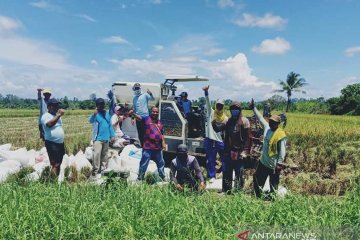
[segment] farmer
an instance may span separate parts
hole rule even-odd
[[[41,119],[42,115],[48,111],[47,107],[47,103],[49,100],[51,96],[51,92],[49,89],[45,89],[39,88],[38,90],[37,88],[38,96],[38,101],[40,113],[39,114],[39,127],[40,137],[44,142],[44,131],[42,126]],[[41,93],[43,93],[44,98],[42,98]]]
[[[113,147],[118,147],[123,148],[125,145],[126,139],[129,139],[129,136],[126,136],[121,129],[121,126],[123,122],[128,116],[126,116],[126,112],[128,112],[128,108],[126,108],[122,106],[116,106],[114,109],[114,113],[111,118],[111,123],[115,133],[115,141],[113,145]]]
[[[235,190],[239,190],[243,189],[244,183],[244,163],[247,156],[250,150],[249,143],[250,145],[250,124],[247,118],[242,116],[242,112],[241,103],[234,101],[230,106],[230,110],[231,116],[227,122],[225,126],[225,140],[224,138],[225,147],[224,154],[225,170],[223,173],[223,191],[226,193],[231,193],[232,189],[233,171],[235,171]]]
[[[111,119],[109,113],[105,109],[105,100],[99,97],[96,101],[96,109],[94,113],[90,116],[89,121],[93,126],[93,138],[92,136],[93,144],[93,163],[92,161],[93,169],[92,176],[96,176],[96,174],[101,174],[101,168],[102,164],[107,164],[107,157],[109,145],[114,143],[115,132],[111,124]]]
[[[135,117],[139,121],[143,121],[145,125],[145,131],[142,148],[142,155],[139,168],[138,175],[138,180],[140,181],[144,180],[145,173],[147,169],[150,159],[151,159],[156,163],[158,170],[159,175],[162,180],[166,179],[165,178],[164,168],[165,164],[163,157],[163,149],[166,149],[166,146],[163,134],[164,134],[164,130],[163,125],[159,120],[159,109],[154,106],[151,108],[151,112],[150,116],[143,117],[135,113],[131,112]]]
[[[210,183],[214,182],[216,175],[216,158],[218,153],[221,157],[222,163],[222,169],[225,169],[223,158],[224,148],[223,138],[222,133],[224,132],[219,130],[224,128],[228,120],[228,118],[224,111],[224,101],[220,99],[217,100],[215,106],[215,110],[212,109],[209,98],[208,94],[209,86],[204,86],[203,90],[205,94],[206,106],[208,110],[206,117],[206,137],[204,143],[206,148],[207,168],[208,178],[210,179]]]
[[[141,119],[136,121],[136,125],[138,133],[139,140],[141,145],[143,145],[144,141],[145,128],[145,124],[144,119],[149,116],[149,112],[148,105],[149,100],[153,100],[155,99],[151,91],[148,88],[146,93],[143,93],[141,89],[141,85],[139,83],[135,83],[132,89],[133,89],[134,94],[133,99],[133,109],[135,113],[141,117]]]
[[[184,115],[185,119],[190,112],[191,112],[192,104],[190,100],[188,100],[188,94],[187,92],[183,92],[180,94],[180,98],[178,102],[178,104],[177,102],[180,111]]]
[[[177,148],[176,158],[172,160],[170,168],[170,180],[177,190],[182,191],[187,187],[193,190],[204,190],[206,187],[204,179],[199,165],[197,160],[194,156],[188,155],[188,150],[186,144],[180,144]]]
[[[286,135],[283,129],[279,125],[281,121],[280,117],[276,115],[271,116],[269,119],[269,123],[264,119],[254,105],[254,100],[252,99],[249,106],[254,112],[257,118],[260,122],[263,127],[264,131],[264,140],[261,157],[258,166],[254,175],[254,187],[255,193],[257,197],[261,197],[262,193],[260,187],[262,188],[264,185],[268,176],[270,176],[270,193],[273,193],[278,186],[279,182],[279,174],[281,169],[281,165],[284,160],[286,152]],[[265,197],[272,199],[272,195]]]
[[[115,140],[118,139],[122,138],[124,135],[124,133],[122,131],[120,126],[123,121],[125,118],[123,114],[123,112],[124,106],[122,109],[120,106],[116,106],[114,109],[114,113],[111,118],[111,123],[114,129],[115,135]]]
[[[59,175],[60,171],[60,166],[62,162],[63,157],[65,153],[64,142],[64,133],[61,115],[62,117],[65,111],[63,109],[59,109],[59,102],[54,98],[52,98],[47,101],[47,106],[48,112],[46,112],[42,115],[41,120],[42,125],[44,132],[45,145],[49,158],[52,169],[51,171],[57,176]]]

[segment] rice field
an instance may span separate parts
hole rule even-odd
[[[146,185],[134,187],[120,185],[116,183],[107,188],[81,183],[65,183],[61,185],[49,183],[34,183],[24,186],[11,182],[0,185],[0,239],[242,239],[237,236],[250,229],[252,233],[281,231],[296,232],[312,232],[316,234],[316,239],[360,239],[360,117],[299,114],[288,114],[288,124],[286,130],[289,141],[287,163],[300,165],[301,171],[285,173],[281,178],[281,184],[287,187],[290,193],[284,198],[271,202],[255,199],[250,191],[229,196],[220,195],[212,192],[178,194],[166,187],[150,186]],[[40,149],[44,144],[38,139],[37,111],[8,110],[0,110],[0,144],[12,143],[14,148],[23,147]],[[91,133],[91,126],[87,120],[92,111],[68,111],[63,118],[66,138],[66,149],[68,153],[75,153],[89,144]],[[336,172],[331,175],[331,167],[335,162]],[[247,185],[251,190],[251,181],[248,177]]]

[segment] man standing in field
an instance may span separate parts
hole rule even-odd
[[[286,135],[283,129],[279,125],[281,121],[280,116],[274,115],[269,118],[269,122],[268,124],[254,105],[254,100],[252,99],[249,106],[254,112],[257,118],[260,122],[264,130],[264,139],[263,143],[262,154],[258,166],[254,175],[254,188],[256,197],[261,197],[262,193],[260,187],[262,188],[264,185],[268,176],[270,176],[270,194],[275,192],[278,186],[279,182],[280,170],[282,169],[281,165],[285,159],[286,151]],[[271,194],[269,198],[272,198]]]
[[[142,148],[142,157],[140,163],[138,174],[138,180],[143,181],[150,159],[151,159],[157,164],[158,171],[160,178],[164,180],[165,176],[164,168],[165,164],[163,157],[163,149],[166,149],[166,146],[163,134],[164,134],[164,129],[162,124],[159,120],[159,109],[154,106],[151,108],[151,112],[150,116],[142,117],[140,115],[130,112],[137,118],[135,119],[144,121],[145,125],[145,131]]]
[[[145,118],[149,117],[149,113],[148,104],[149,100],[154,100],[154,99],[153,95],[149,89],[148,88],[147,93],[143,93],[141,89],[141,85],[139,83],[135,83],[132,89],[133,89],[134,93],[133,100],[133,109],[135,113],[141,117],[141,120],[137,119],[136,124],[139,139],[141,146],[142,146],[144,142],[145,126]]]
[[[41,118],[42,126],[44,130],[45,147],[46,147],[49,158],[52,168],[52,172],[58,176],[60,172],[60,166],[62,162],[63,157],[65,153],[64,142],[64,133],[61,115],[62,117],[65,111],[63,109],[59,109],[59,102],[55,98],[51,98],[53,99],[48,100],[47,104],[48,112],[44,113]]]
[[[170,168],[170,180],[177,190],[183,191],[185,187],[189,188],[193,190],[204,190],[206,187],[203,175],[202,174],[201,169],[196,158],[194,156],[188,155],[188,147],[184,144],[180,144],[177,148],[177,153],[176,158],[172,160]]]
[[[115,133],[111,123],[111,118],[109,114],[105,109],[105,100],[99,97],[96,101],[96,109],[94,113],[90,116],[89,121],[93,126],[93,161],[92,163],[93,167],[93,171],[92,175],[96,177],[96,174],[101,174],[101,167],[103,163],[107,164],[107,158],[109,143],[114,143]]]
[[[222,128],[223,130],[228,120],[228,118],[223,110],[224,106],[224,102],[221,100],[217,100],[215,107],[215,110],[212,109],[209,98],[208,94],[209,86],[205,86],[203,89],[205,95],[207,111],[206,120],[207,118],[206,125],[206,136],[205,141],[207,164],[207,168],[208,176],[210,180],[210,183],[214,182],[216,175],[216,158],[218,153],[222,161],[222,169],[225,170],[225,165],[223,156],[224,150],[224,146],[222,134],[224,132],[219,130]]]
[[[247,118],[242,116],[242,110],[240,102],[233,101],[230,106],[230,110],[231,116],[227,122],[225,126],[225,137],[224,141],[225,145],[224,156],[225,168],[223,172],[223,191],[226,193],[231,193],[232,190],[233,172],[235,172],[235,190],[242,190],[244,186],[244,166],[245,160],[250,151],[250,123]]]
[[[44,131],[42,126],[41,119],[42,115],[48,111],[47,106],[47,104],[51,96],[51,91],[48,89],[44,89],[38,88],[40,89],[37,89],[38,94],[38,98],[39,110],[40,110],[39,115],[39,127],[40,137],[44,142]],[[44,97],[44,99],[41,95],[42,92]]]

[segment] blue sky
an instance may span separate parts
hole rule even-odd
[[[253,97],[258,100],[263,100],[274,94],[273,90],[277,89],[279,80],[284,80],[290,71],[295,71],[305,78],[309,84],[306,88],[307,94],[295,94],[295,97],[328,97],[340,95],[340,89],[349,84],[360,82],[360,1],[354,0],[202,0],[60,0],[37,0],[29,1],[0,0],[0,94],[15,94],[22,97],[35,97],[37,87],[50,87],[56,97],[66,96],[87,99],[92,92],[103,97],[114,81],[162,82],[167,74],[189,74],[207,76],[210,80],[210,94],[215,98],[228,98],[236,100],[247,100]],[[191,97],[197,98],[202,95],[201,84],[180,84],[179,89],[188,91]]]

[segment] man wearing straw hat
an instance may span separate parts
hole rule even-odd
[[[281,122],[280,116],[276,115],[272,115],[269,119],[269,124],[259,112],[254,105],[254,100],[252,99],[249,106],[254,112],[257,118],[260,122],[263,127],[264,131],[264,140],[261,157],[258,166],[254,175],[254,188],[256,197],[260,197],[263,195],[261,189],[264,185],[268,177],[270,177],[270,195],[266,195],[265,198],[269,200],[273,200],[271,193],[274,193],[277,188],[279,183],[280,171],[282,169],[282,165],[285,158],[286,150],[286,135],[284,130],[279,126]]]

